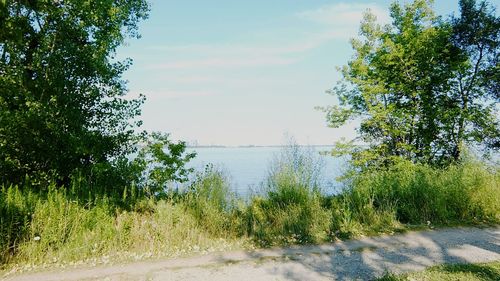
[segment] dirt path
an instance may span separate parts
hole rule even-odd
[[[429,266],[444,263],[473,262],[484,262],[500,260],[500,227],[483,229],[473,228],[457,228],[432,231],[412,232],[401,235],[367,238],[318,246],[295,247],[282,249],[261,250],[250,252],[230,252],[190,258],[135,263],[105,267],[72,269],[67,271],[45,272],[7,277],[6,280],[34,280],[38,281],[59,280],[233,280],[241,281],[276,280],[368,280],[381,275],[388,271],[399,273],[409,271],[421,270]]]

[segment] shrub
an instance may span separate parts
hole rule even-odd
[[[229,180],[222,171],[216,169],[212,166],[208,165],[204,172],[198,173],[181,201],[188,209],[191,214],[196,218],[200,225],[213,235],[220,237],[231,236],[238,231],[240,224],[237,214],[236,204],[236,196],[231,192]]]
[[[248,234],[252,236],[257,243],[264,246],[280,244],[309,243],[317,243],[328,239],[329,221],[329,212],[322,207],[319,188],[321,165],[320,158],[310,150],[305,150],[293,144],[284,149],[272,164],[266,183],[264,196],[257,196],[252,199],[246,213],[246,225]]]
[[[443,224],[490,222],[500,222],[500,190],[498,183],[500,178],[496,170],[490,168],[479,162],[470,160],[461,164],[452,165],[446,168],[433,168],[424,164],[416,164],[406,161],[398,163],[385,170],[368,170],[355,176],[350,188],[342,195],[348,199],[350,208],[354,210],[358,217],[363,218],[368,210],[374,210],[378,212],[394,212],[396,219],[403,223],[416,224],[430,223]]]

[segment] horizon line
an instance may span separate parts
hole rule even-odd
[[[210,145],[189,145],[189,144],[185,147],[192,148],[247,148],[268,147],[285,147],[290,145],[284,144],[278,144],[272,145],[274,144],[264,145],[251,145],[253,144],[247,145],[220,145],[216,144]],[[332,146],[336,146],[333,144],[296,144],[297,146],[306,147],[319,147]]]

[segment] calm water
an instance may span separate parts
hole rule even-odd
[[[189,166],[201,171],[206,165],[210,163],[223,170],[229,177],[233,189],[240,195],[247,195],[251,192],[259,192],[261,186],[266,177],[272,161],[283,148],[279,147],[229,147],[225,148],[189,148],[189,151],[193,151],[197,152],[197,157],[191,161]],[[328,151],[332,147],[308,147],[321,158],[323,163],[322,176],[322,190],[326,193],[335,193],[339,188],[339,183],[334,179],[343,173],[345,163],[343,160],[329,156],[319,155],[319,151]]]

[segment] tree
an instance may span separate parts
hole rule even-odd
[[[497,105],[500,100],[500,62],[499,58],[500,44],[500,17],[496,17],[494,8],[490,7],[486,1],[460,0],[461,17],[452,17],[451,21],[453,32],[451,40],[455,47],[461,50],[466,59],[462,63],[459,69],[454,74],[454,78],[450,81],[451,89],[450,95],[454,101],[452,109],[448,109],[453,117],[447,138],[452,141],[452,157],[458,161],[463,143],[480,142],[485,148],[500,149],[500,136]]]
[[[355,163],[362,165],[387,164],[398,158],[437,165],[445,165],[460,158],[460,148],[465,144],[493,144],[498,143],[498,123],[494,105],[499,96],[490,90],[499,86],[491,78],[497,77],[498,63],[498,20],[491,9],[483,2],[477,6],[472,0],[460,1],[461,17],[445,20],[435,15],[431,7],[432,1],[418,0],[403,6],[397,3],[391,5],[392,24],[385,26],[378,25],[374,16],[368,13],[363,20],[360,31],[362,38],[351,41],[355,54],[352,60],[340,70],[344,78],[329,92],[338,98],[338,105],[326,107],[328,126],[338,127],[353,119],[360,119],[359,140],[370,147],[366,148],[358,147],[351,151]],[[475,14],[476,26],[471,25],[471,14]],[[483,42],[484,47],[475,47],[477,42]]]
[[[145,139],[145,145],[140,150],[137,157],[132,161],[133,165],[137,166],[141,172],[139,181],[139,185],[150,197],[154,196],[159,197],[166,195],[170,191],[172,186],[168,186],[173,182],[182,183],[188,181],[188,174],[195,170],[192,168],[186,168],[185,164],[195,157],[197,153],[191,152],[186,152],[186,144],[183,140],[176,143],[171,141],[168,134],[163,134],[155,132]]]
[[[76,169],[84,170],[124,154],[132,148],[130,140],[133,135],[133,128],[139,124],[135,117],[140,114],[140,105],[143,100],[127,100],[123,98],[126,91],[126,82],[120,77],[130,64],[130,60],[116,61],[114,56],[117,48],[128,37],[137,37],[137,21],[147,18],[148,6],[145,0],[102,0],[98,1],[64,0],[2,0],[0,4],[0,181],[18,183],[27,175],[38,178],[55,178],[66,184],[71,174]]]

